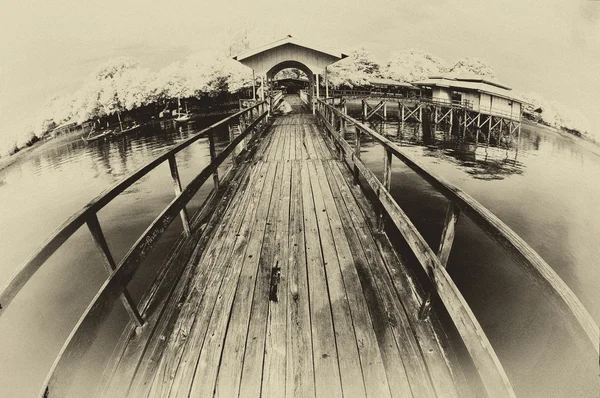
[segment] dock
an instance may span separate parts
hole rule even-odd
[[[169,306],[154,327],[161,332],[152,334],[145,347],[138,343],[134,332],[122,349],[127,361],[117,365],[103,396],[154,396],[158,397],[205,396],[273,396],[389,397],[394,396],[458,396],[453,375],[431,323],[420,325],[417,315],[418,302],[412,290],[412,282],[390,244],[376,229],[376,217],[352,182],[352,176],[335,157],[325,142],[313,117],[302,110],[299,100],[288,99],[294,108],[293,113],[276,118],[266,138],[260,144],[250,166],[244,169],[241,184],[229,198],[230,202],[200,255],[190,260],[191,274],[179,282],[178,293],[169,300],[182,304]],[[132,357],[137,359],[137,366],[129,362]]]
[[[289,37],[235,58],[270,80],[284,68],[298,67],[309,76],[311,92],[285,96],[280,92],[262,92],[243,108],[172,147],[101,193],[64,222],[19,267],[0,292],[0,316],[46,261],[78,230],[87,229],[102,259],[107,278],[73,328],[40,387],[39,398],[72,396],[81,365],[116,306],[122,304],[130,318],[106,366],[95,370],[100,382],[86,393],[93,397],[464,397],[468,396],[515,397],[515,390],[485,332],[446,269],[459,217],[468,217],[530,277],[567,324],[575,337],[598,354],[600,337],[598,326],[573,292],[536,251],[489,210],[466,193],[429,170],[386,137],[347,114],[344,98],[320,97],[317,71],[345,55],[312,48]],[[98,218],[98,213],[120,194],[161,165],[168,165],[175,196],[120,259],[114,259]],[[390,193],[393,161],[401,161],[447,199],[447,209],[438,247],[432,249]],[[180,221],[183,231],[139,302],[134,301],[127,287],[170,224]],[[208,139],[210,161],[187,185],[181,186],[176,155],[201,139]],[[361,145],[366,140],[382,147],[383,176],[378,178],[361,159]],[[189,202],[207,182],[212,184],[211,192],[195,214],[188,214]],[[225,126],[229,134],[227,145],[217,150],[214,136]],[[471,387],[473,377],[477,377],[475,392]],[[415,259],[410,268],[404,258]],[[462,352],[455,351],[457,338]]]

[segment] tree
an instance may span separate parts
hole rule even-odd
[[[496,77],[496,73],[494,69],[488,64],[482,61],[472,58],[466,57],[458,60],[449,70],[449,74],[454,75],[474,75],[491,78],[492,79]]]
[[[448,70],[445,63],[442,59],[423,51],[412,49],[393,54],[385,69],[384,75],[393,79],[401,81],[410,82],[422,80],[434,75],[445,74]]]
[[[355,86],[365,86],[370,84],[370,77],[380,77],[380,64],[371,53],[363,48],[354,51],[346,58],[335,63],[328,68],[328,81],[335,87],[346,86],[351,88]]]

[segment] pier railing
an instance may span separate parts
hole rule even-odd
[[[100,327],[108,316],[117,300],[121,300],[134,323],[143,327],[144,319],[128,292],[127,286],[140,267],[141,264],[170,224],[179,215],[182,221],[185,235],[190,235],[190,223],[186,208],[187,204],[211,176],[213,181],[213,193],[219,186],[218,167],[230,156],[235,156],[235,150],[244,145],[247,138],[264,125],[268,112],[268,101],[262,101],[246,109],[240,111],[202,130],[195,135],[167,150],[157,157],[105,191],[82,208],[64,223],[20,266],[4,288],[0,292],[0,315],[2,315],[13,299],[30,279],[59,248],[83,225],[87,225],[93,240],[101,255],[108,277],[71,332],[59,353],[48,375],[40,396],[55,395],[53,387],[59,383],[64,387],[69,384],[77,366],[78,359],[89,350]],[[117,264],[110,251],[98,219],[97,213],[120,194],[164,162],[168,162],[174,187],[175,197],[163,211],[157,216],[129,250],[121,261]],[[186,187],[182,188],[175,155],[200,139],[208,137],[211,161]],[[215,130],[222,126],[229,126],[229,144],[218,154],[215,148]],[[236,137],[233,126],[239,126],[239,133]]]
[[[379,227],[383,229],[384,219],[388,217],[402,235],[427,275],[461,337],[490,396],[515,396],[514,391],[497,356],[478,321],[445,268],[450,254],[455,234],[455,226],[461,211],[510,255],[559,308],[571,328],[583,332],[597,354],[599,350],[599,330],[597,325],[579,300],[550,266],[517,234],[486,208],[466,193],[420,165],[418,161],[405,154],[397,145],[359,121],[350,117],[324,100],[318,99],[317,116],[335,147],[340,158],[352,164],[355,183],[361,175],[380,201]],[[390,194],[392,163],[394,157],[402,161],[449,200],[446,216],[439,247],[437,253],[433,251],[408,217]],[[361,135],[367,135],[384,147],[384,163],[383,182],[363,163],[360,156]],[[431,304],[431,294],[423,297],[419,316],[424,319],[427,315]],[[355,127],[354,144],[353,148],[345,139],[345,133],[349,124]]]

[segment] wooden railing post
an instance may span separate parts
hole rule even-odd
[[[446,267],[454,240],[455,234],[455,226],[460,213],[460,208],[451,201],[448,205],[443,229],[437,254],[437,256],[442,267]],[[419,313],[419,318],[423,320],[428,317],[431,306],[431,292],[429,292],[423,301]]]
[[[389,149],[384,147],[384,165],[383,186],[389,193],[391,189],[392,165],[392,151]],[[385,222],[385,211],[382,205],[379,210],[378,223],[378,227],[379,231],[383,231]]]
[[[214,134],[213,130],[208,131],[209,143],[209,148],[210,152],[211,164],[215,164],[214,163],[216,156],[216,152],[214,138]],[[213,172],[213,177],[214,187],[216,190],[219,186],[219,184],[218,167],[215,165]]]
[[[359,170],[356,164],[356,159],[360,160],[361,141],[360,139],[361,131],[359,127],[355,125],[355,137],[354,158],[355,158],[353,170],[354,180],[354,184],[358,184],[359,180]]]
[[[231,144],[235,138],[235,133],[234,129],[231,124],[228,124],[229,140],[229,144]],[[235,165],[236,165],[236,153],[235,148],[232,152],[232,164]],[[240,131],[242,130],[240,127]]]
[[[174,153],[168,159],[174,190],[176,196],[182,193],[182,189],[176,161]],[[189,219],[185,205],[180,213],[180,215],[185,233],[189,236],[191,231],[189,221]]]
[[[116,264],[107,243],[96,214],[90,214],[86,222],[95,245],[101,254],[103,264],[106,270],[110,275],[116,268]],[[120,297],[126,310],[131,318],[136,324],[139,327],[143,326],[144,321],[127,289],[125,289]]]

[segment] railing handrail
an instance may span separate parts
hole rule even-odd
[[[214,181],[214,192],[219,186],[218,167],[227,159],[251,132],[255,130],[268,114],[268,101],[262,101],[251,107],[243,110],[204,129],[194,136],[167,150],[147,164],[118,183],[81,210],[58,231],[50,241],[60,235],[63,243],[71,234],[77,220],[87,215],[82,221],[87,222],[95,242],[110,265],[108,277],[87,307],[61,348],[45,380],[39,397],[58,396],[61,388],[68,388],[71,384],[81,356],[89,350],[100,328],[112,310],[114,304],[121,297],[132,318],[139,326],[145,322],[127,293],[127,286],[144,260],[173,220],[180,214],[186,236],[190,236],[191,228],[187,214],[186,205],[212,174]],[[164,161],[169,162],[175,190],[175,197],[160,214],[156,217],[128,251],[118,265],[114,264],[96,217],[96,211],[115,197],[127,187]],[[180,151],[207,134],[209,138],[211,161],[182,191],[175,155]],[[230,143],[219,153],[215,151],[213,130],[218,127],[246,114],[253,118],[255,108],[257,114],[236,138],[233,130],[229,128]],[[52,247],[52,253],[62,243]],[[46,253],[45,259],[52,255]]]
[[[560,298],[567,306],[598,352],[599,330],[598,326],[580,301],[566,284],[536,251],[509,227],[483,205],[459,188],[422,166],[419,162],[403,152],[397,145],[361,122],[343,113],[339,110],[320,100],[338,116],[354,124],[363,131],[367,133],[434,187],[449,200],[457,205],[481,228],[506,248],[514,259],[531,270],[535,270],[546,283]]]
[[[237,118],[245,113],[251,112],[266,102],[262,101],[225,118],[203,129],[193,136],[166,150],[144,165],[103,191],[102,193],[82,207],[52,233],[41,246],[32,253],[16,270],[0,292],[0,316],[27,282],[51,255],[79,228],[85,224],[91,214],[95,214],[121,193],[159,165],[190,145],[205,136],[208,132]]]
[[[346,153],[351,155],[355,170],[355,181],[361,172],[382,203],[383,207],[406,240],[436,289],[460,334],[482,378],[484,385],[490,396],[507,394],[515,395],[505,373],[485,334],[468,305],[450,278],[442,261],[446,262],[453,239],[454,225],[458,213],[453,217],[447,215],[440,252],[446,252],[438,258],[433,252],[389,192],[391,173],[391,155],[397,157],[448,199],[451,203],[448,214],[452,213],[452,207],[458,207],[454,212],[462,210],[466,215],[506,250],[517,263],[523,267],[530,277],[547,289],[542,289],[547,293],[559,304],[559,308],[569,316],[585,334],[598,354],[600,337],[598,327],[581,302],[550,266],[519,236],[496,216],[469,195],[425,168],[418,162],[402,152],[397,145],[359,121],[347,115],[324,101],[319,100],[318,114],[329,131],[333,139]],[[360,135],[357,130],[357,140],[353,150],[341,134],[347,122],[352,123],[357,129],[366,133],[385,147],[384,184],[360,161]],[[449,247],[442,249],[445,243],[447,226],[452,229],[449,240]],[[335,130],[335,117],[340,118],[340,133]],[[424,299],[423,309],[428,299]]]

